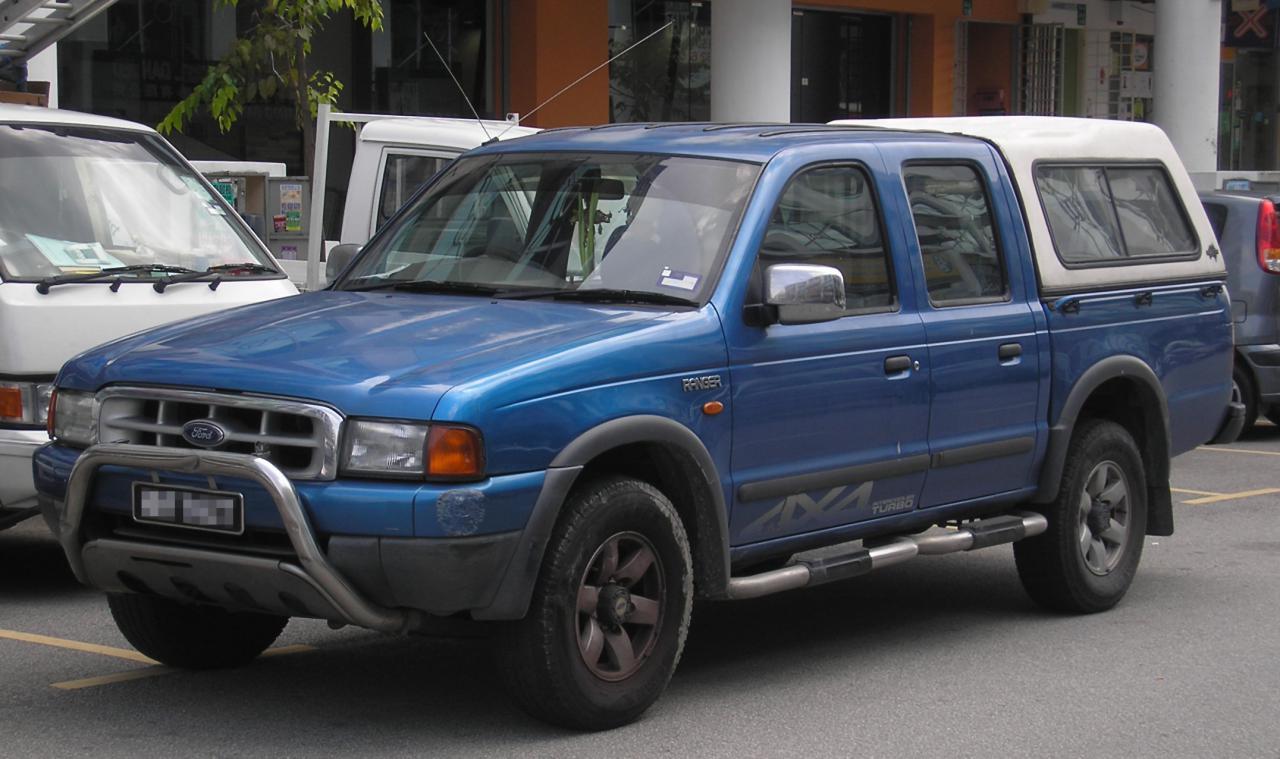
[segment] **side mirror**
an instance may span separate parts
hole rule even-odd
[[[362,246],[354,244],[340,244],[330,250],[327,257],[325,272],[326,279],[330,282],[334,281],[337,277],[359,253]]]
[[[778,322],[784,324],[803,324],[830,321],[844,317],[846,302],[845,286],[842,273],[833,267],[805,264],[777,264],[767,268],[765,274],[765,304],[777,308]]]

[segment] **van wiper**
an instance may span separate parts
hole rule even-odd
[[[64,284],[73,283],[90,282],[113,278],[121,275],[137,273],[173,273],[188,274],[197,272],[186,267],[161,264],[140,264],[134,265],[106,268],[98,271],[81,274],[74,274],[58,275],[42,279],[36,285],[37,293],[47,294],[51,287]],[[113,291],[118,289],[119,281],[112,285]]]
[[[429,292],[471,294],[490,296],[500,292],[499,288],[492,286],[467,282],[424,280],[399,280],[380,283],[366,287],[344,288],[346,291],[359,292],[393,289],[414,292]]]
[[[229,263],[216,265],[208,267],[204,272],[211,273],[227,271],[245,270],[257,273],[269,273],[274,274],[279,272],[276,268],[256,262],[241,262],[237,263]]]
[[[695,307],[701,305],[696,301],[683,297],[650,291],[606,288],[590,288],[558,291],[550,295],[557,300],[577,300],[591,302],[611,302],[690,306]]]
[[[185,282],[201,280],[212,275],[213,278],[209,285],[211,290],[216,290],[221,282],[221,273],[225,272],[246,270],[255,273],[266,273],[275,274],[279,273],[277,269],[255,262],[244,262],[213,265],[202,271],[187,270],[175,276],[168,276],[153,283],[153,289],[162,294],[169,285]]]

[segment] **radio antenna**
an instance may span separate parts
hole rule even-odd
[[[522,115],[510,126],[498,135],[499,139],[522,121],[530,116],[590,76],[645,42],[669,28],[674,24],[674,18],[662,26],[629,46],[564,87],[530,111]]]
[[[485,135],[488,142],[493,139],[484,123],[461,84],[453,73],[448,63],[432,41],[428,33],[424,32],[424,36],[427,42],[435,53],[462,96]]]

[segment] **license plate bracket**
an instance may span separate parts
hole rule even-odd
[[[234,535],[244,534],[244,520],[243,495],[239,493],[181,486],[133,482],[132,515],[135,522]]]

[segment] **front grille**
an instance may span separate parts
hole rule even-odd
[[[105,443],[127,443],[168,447],[202,449],[183,438],[183,425],[196,420],[210,420],[226,431],[226,439],[214,450],[258,456],[272,463],[292,480],[333,479],[336,473],[337,453],[341,415],[328,407],[275,398],[152,388],[109,388],[99,393],[98,441]]]

